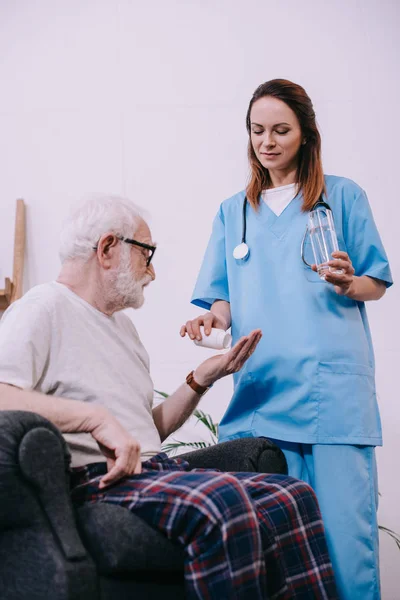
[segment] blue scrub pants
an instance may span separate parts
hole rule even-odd
[[[277,440],[273,440],[284,452],[288,465],[289,475],[309,483],[317,495],[326,531],[326,535],[337,586],[342,600],[380,600],[380,595],[377,510],[378,502],[378,492],[375,448],[370,446],[332,445],[317,445],[293,443]]]

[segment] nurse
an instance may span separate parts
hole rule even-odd
[[[234,394],[220,425],[220,441],[246,436],[265,436],[274,440],[286,455],[290,475],[308,482],[316,492],[324,519],[331,556],[341,597],[347,600],[376,600],[380,598],[378,554],[377,495],[375,447],[382,444],[381,427],[374,382],[374,356],[365,306],[366,301],[380,299],[392,282],[389,264],[364,191],[354,182],[343,177],[324,175],[321,160],[321,142],[311,101],[303,88],[287,80],[273,80],[259,86],[251,99],[246,118],[249,139],[248,152],[251,174],[247,188],[222,203],[215,218],[212,232],[192,298],[194,304],[207,311],[181,328],[181,335],[201,339],[200,326],[204,325],[205,335],[214,327],[224,329],[231,327],[234,342],[253,329],[261,328],[263,335],[257,351],[234,378]],[[302,260],[300,250],[310,210],[321,196],[333,213],[340,251],[333,254],[329,265],[343,273],[328,272],[325,282],[318,276],[315,264],[311,270]],[[243,241],[243,213],[246,217],[245,241],[250,251],[242,260],[234,250]],[[311,244],[307,236],[302,254],[308,263],[313,263]],[[207,386],[210,382],[198,380],[199,385]]]

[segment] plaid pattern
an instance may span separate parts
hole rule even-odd
[[[104,501],[126,507],[173,541],[184,545],[186,557],[184,568],[186,597],[204,600],[307,599],[338,599],[318,505],[312,489],[305,483],[287,476],[246,473],[226,473],[200,469],[190,470],[187,462],[160,454],[143,463],[143,473],[122,480],[103,490],[98,490],[98,484],[106,469],[105,462],[74,469],[71,477],[72,499],[76,503]]]

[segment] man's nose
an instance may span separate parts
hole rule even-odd
[[[151,275],[152,281],[154,281],[156,277],[155,272],[155,270],[153,264],[151,263],[148,267],[149,274]]]

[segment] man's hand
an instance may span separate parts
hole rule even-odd
[[[90,432],[99,445],[100,449],[107,458],[107,462],[108,472],[101,480],[99,487],[103,488],[114,483],[123,477],[141,473],[140,445],[108,411],[104,411],[101,421]]]
[[[208,387],[222,377],[239,371],[255,350],[260,340],[262,335],[260,330],[254,330],[247,336],[240,339],[230,351],[212,357],[206,360],[197,367],[194,373],[194,379],[201,386]],[[153,417],[162,441],[184,424],[193,412],[200,401],[201,396],[192,390],[185,382],[162,403],[153,409]]]
[[[28,390],[24,390],[5,384],[0,383],[0,410],[24,410],[37,413],[50,421],[64,433],[90,433],[98,443],[101,450],[107,459],[108,472],[101,480],[100,487],[102,488],[113,483],[122,477],[141,473],[140,445],[110,413],[109,411],[101,406],[81,401],[52,396]]]
[[[229,352],[214,356],[206,360],[197,367],[194,374],[194,378],[197,383],[202,386],[207,387],[219,379],[225,376],[239,371],[255,350],[262,336],[262,332],[258,329],[253,331],[248,335],[241,338]]]

